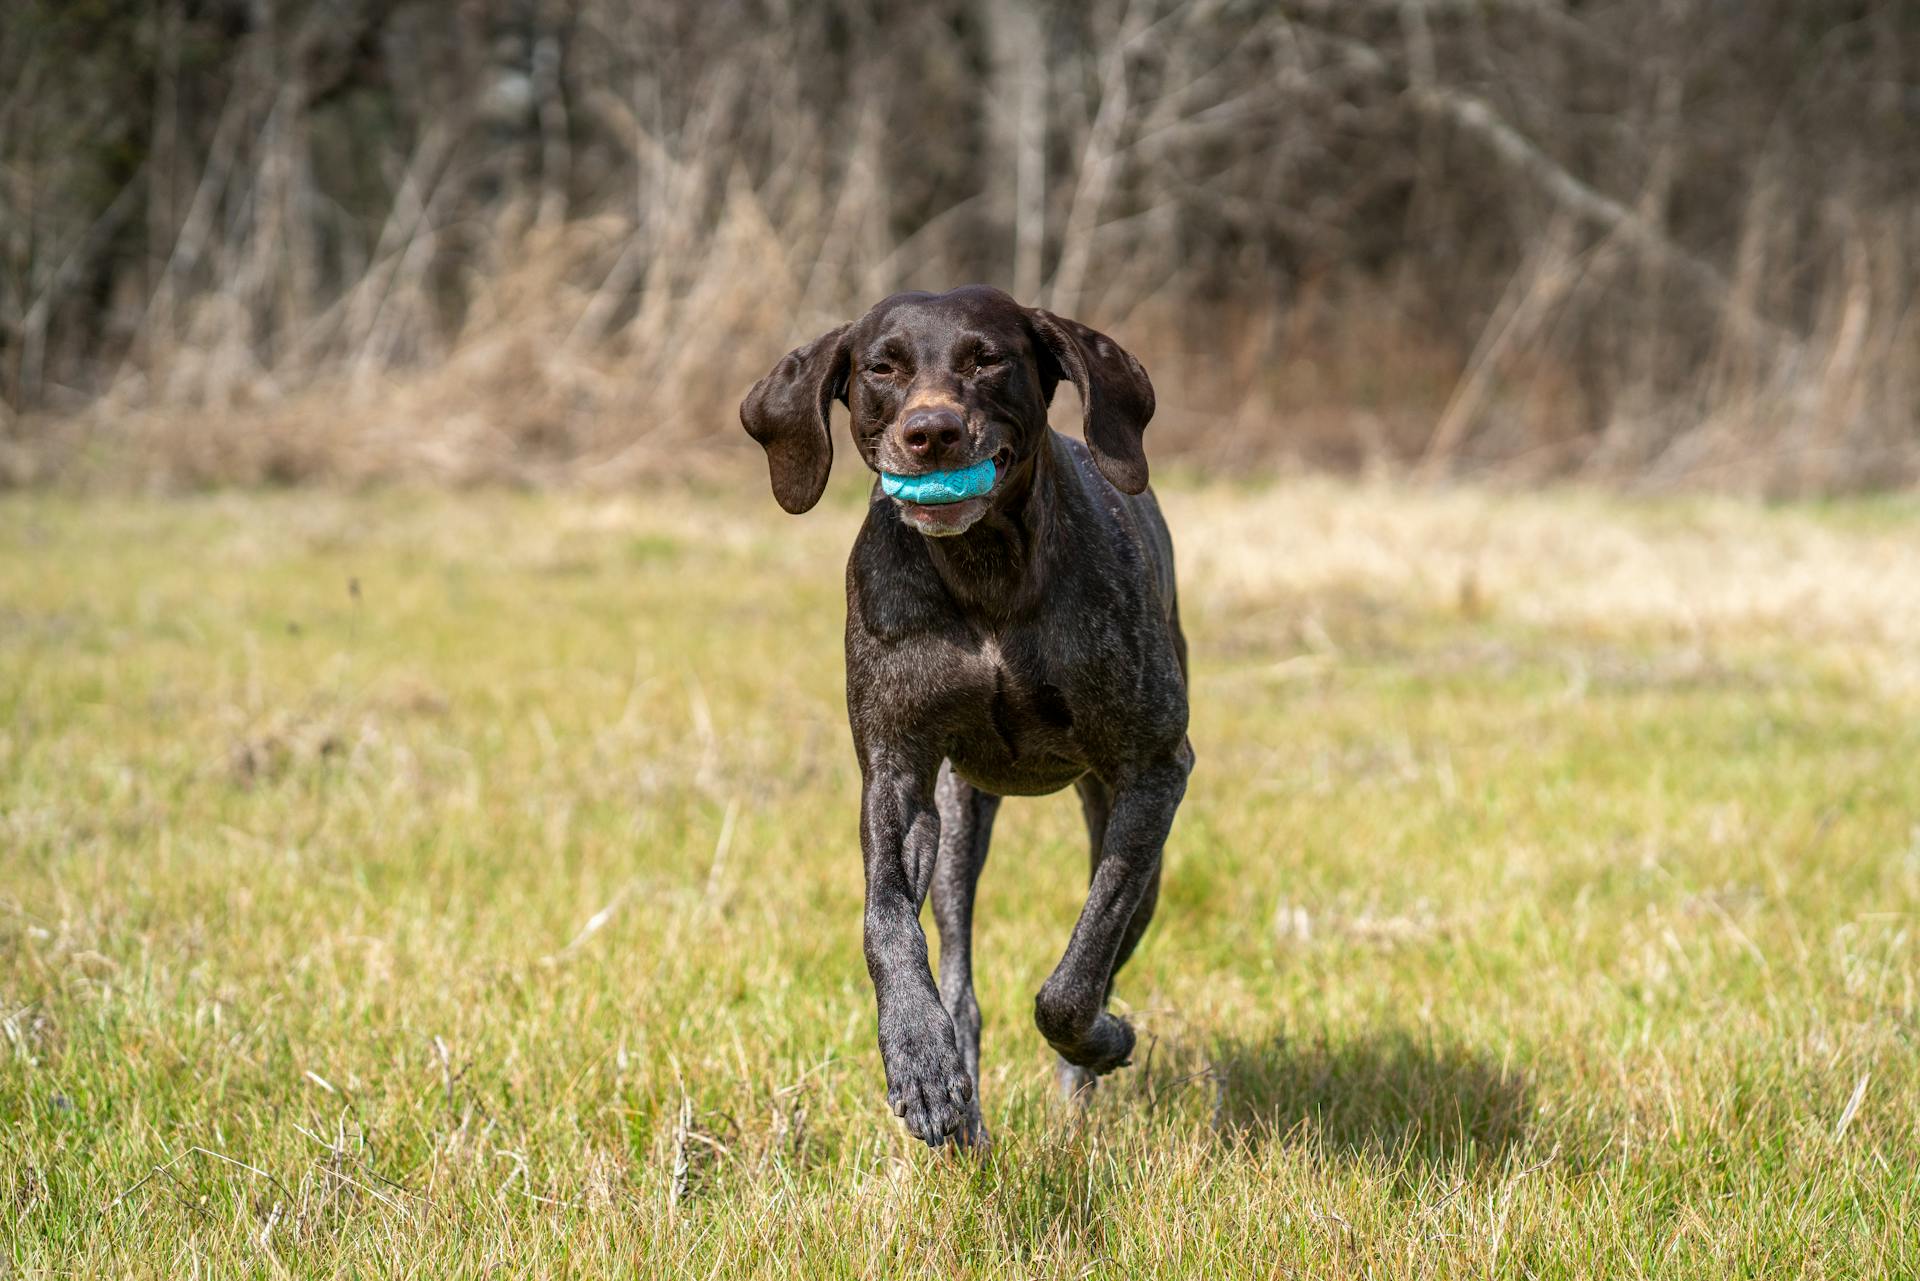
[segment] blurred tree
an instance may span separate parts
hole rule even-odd
[[[566,343],[647,347],[662,379],[692,307],[719,333],[745,328],[748,302],[722,304],[723,281],[829,314],[896,286],[990,278],[1028,297],[1168,334],[1233,324],[1232,396],[1263,406],[1289,393],[1260,379],[1326,325],[1391,323],[1451,352],[1457,368],[1438,428],[1397,435],[1383,446],[1447,466],[1460,451],[1532,449],[1491,419],[1509,384],[1566,378],[1554,451],[1648,462],[1701,417],[1703,372],[1720,405],[1756,402],[1816,372],[1819,429],[1910,443],[1915,378],[1909,315],[1920,258],[1920,7],[1894,0],[1177,0],[825,0],[460,0],[14,0],[0,19],[0,403],[12,412],[73,409],[106,391],[140,405],[218,403],[437,360],[508,300],[490,285],[564,237],[580,257],[559,272],[583,300],[564,326]]]

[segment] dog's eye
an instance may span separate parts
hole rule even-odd
[[[1004,357],[995,352],[982,351],[976,355],[973,362],[976,370],[983,370],[995,367],[1003,363]]]
[[[867,366],[867,372],[883,377],[891,375],[894,367],[884,362],[877,362]]]

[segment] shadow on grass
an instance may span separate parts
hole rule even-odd
[[[1586,1169],[1595,1151],[1593,1140],[1543,1112],[1527,1072],[1471,1045],[1439,1043],[1406,1027],[1387,1026],[1293,1040],[1282,1033],[1161,1040],[1136,1050],[1134,1067],[1104,1080],[1081,1125],[1049,1099],[1045,1115],[1010,1118],[1044,1133],[1040,1144],[1021,1148],[1014,1180],[985,1163],[974,1175],[993,1195],[964,1202],[978,1229],[1016,1264],[1040,1271],[1051,1249],[1068,1243],[1091,1259],[1107,1248],[1115,1196],[1139,1196],[1143,1152],[1188,1149],[1196,1165],[1176,1158],[1149,1177],[1180,1171],[1206,1188],[1205,1166],[1261,1166],[1261,1156],[1304,1158],[1305,1166],[1358,1166],[1382,1178],[1387,1195],[1431,1202],[1437,1187],[1507,1177],[1523,1163]]]
[[[1092,1142],[1110,1122],[1145,1145],[1199,1135],[1202,1162],[1255,1163],[1268,1147],[1302,1156],[1309,1164],[1366,1166],[1385,1178],[1393,1196],[1431,1197],[1437,1184],[1500,1177],[1515,1162],[1583,1165],[1588,1146],[1542,1113],[1526,1073],[1467,1044],[1438,1044],[1405,1028],[1385,1027],[1300,1042],[1280,1034],[1157,1042],[1136,1050],[1134,1067],[1105,1081],[1091,1106],[1102,1124],[1056,1128],[1057,1141],[1023,1153],[1020,1180],[993,1183],[999,1194],[979,1210],[992,1235],[1020,1260],[1032,1242],[1071,1240],[1098,1254],[1114,1195],[1133,1195],[1131,1160],[1094,1160]]]
[[[1466,1046],[1436,1044],[1398,1028],[1343,1039],[1296,1042],[1278,1034],[1262,1039],[1226,1039],[1216,1044],[1203,1069],[1215,1092],[1212,1118],[1216,1132],[1240,1144],[1307,1144],[1331,1158],[1381,1159],[1411,1167],[1476,1166],[1498,1161],[1531,1137],[1537,1121],[1534,1091],[1524,1072]]]

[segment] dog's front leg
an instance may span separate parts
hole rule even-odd
[[[1064,956],[1035,998],[1035,1020],[1045,1038],[1066,1062],[1099,1076],[1128,1063],[1136,1039],[1128,1022],[1104,1010],[1118,955],[1128,928],[1154,881],[1172,819],[1184,792],[1193,757],[1184,743],[1177,753],[1134,774],[1116,787],[1102,842],[1101,857]]]
[[[872,752],[863,771],[862,838],[866,883],[863,938],[867,966],[877,997],[879,1042],[887,1079],[889,1104],[915,1137],[936,1146],[964,1129],[973,1088],[956,1043],[952,1021],[941,1001],[930,970],[927,943],[918,915],[930,889],[938,848],[939,824],[932,793],[935,769],[918,770]]]

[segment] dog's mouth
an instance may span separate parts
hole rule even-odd
[[[1011,459],[1012,449],[1004,447],[993,455],[964,468],[909,474],[881,471],[882,491],[903,505],[940,506],[958,503],[990,495]]]
[[[923,533],[939,536],[961,533],[983,515],[1000,478],[1004,476],[1013,456],[1011,448],[1005,446],[992,455],[964,468],[914,474],[880,472],[882,491],[895,501],[907,521]]]

